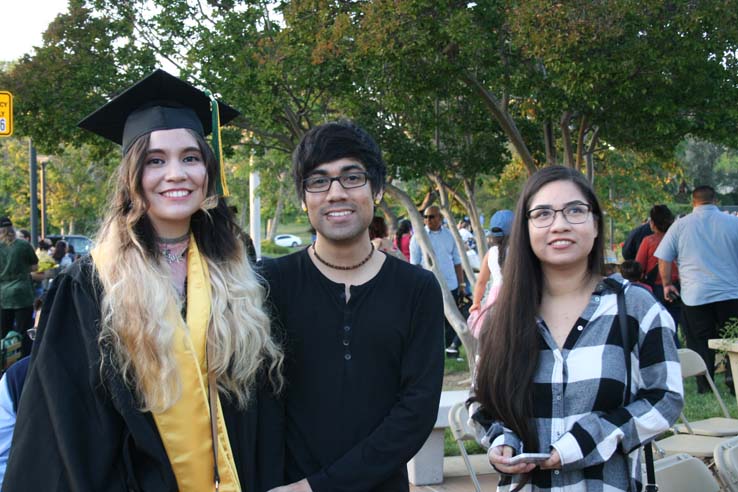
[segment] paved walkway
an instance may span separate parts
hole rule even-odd
[[[444,459],[444,482],[438,485],[418,486],[410,485],[410,492],[474,492],[474,486],[462,459],[459,455],[458,457],[448,457]],[[489,464],[486,455],[472,455],[470,458],[477,475],[482,490],[486,492],[496,490],[499,476],[494,471]]]

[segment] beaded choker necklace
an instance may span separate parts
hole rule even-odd
[[[177,238],[157,238],[157,243],[160,252],[168,264],[183,263],[185,258],[185,255],[188,249],[189,237],[189,233]],[[179,250],[181,246],[183,248]]]
[[[317,251],[315,247],[315,243],[313,243],[312,246],[313,253],[316,259],[323,264],[329,267],[334,269],[347,271],[356,269],[367,263],[372,256],[374,252],[374,245],[370,242],[371,249],[368,255],[360,262],[354,265],[349,266],[345,266],[335,265],[326,261],[318,255]]]

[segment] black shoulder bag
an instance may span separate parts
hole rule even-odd
[[[625,405],[630,404],[631,394],[631,348],[627,318],[627,310],[623,284],[612,278],[604,278],[605,284],[614,290],[617,294],[618,316],[620,331],[625,354],[626,372]],[[644,450],[646,465],[647,482],[645,485],[645,492],[657,492],[658,490],[655,479],[654,463],[652,446],[649,442],[644,445]]]

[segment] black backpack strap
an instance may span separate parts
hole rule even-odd
[[[604,283],[617,293],[618,315],[618,319],[625,357],[626,375],[625,396],[624,401],[625,405],[629,404],[631,399],[631,355],[632,347],[630,341],[627,318],[627,310],[624,291],[625,293],[624,285],[612,278],[605,278]],[[658,492],[658,487],[656,484],[652,446],[649,441],[644,447],[646,466],[647,482],[644,489],[645,492]]]
[[[645,282],[649,285],[654,286],[657,277],[659,272],[658,265],[658,264],[650,270],[646,275],[644,278]]]

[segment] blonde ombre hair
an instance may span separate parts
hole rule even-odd
[[[142,410],[159,412],[168,408],[178,400],[182,390],[174,356],[173,343],[176,326],[168,321],[173,310],[178,313],[182,311],[182,303],[170,278],[169,269],[155,245],[156,235],[146,213],[148,206],[144,196],[141,181],[149,139],[148,134],[139,138],[124,157],[118,171],[115,194],[92,253],[96,273],[102,285],[100,346],[102,370],[109,363],[135,392]],[[265,291],[249,263],[232,214],[223,200],[215,196],[216,165],[212,151],[202,137],[191,131],[198,142],[208,173],[207,201],[191,218],[191,229],[200,252],[208,266],[211,289],[211,311],[208,334],[210,353],[209,367],[217,374],[219,387],[244,407],[248,404],[257,376],[261,373],[269,379],[275,391],[280,391],[283,382],[281,374],[283,354],[271,335],[269,318],[264,308]]]

